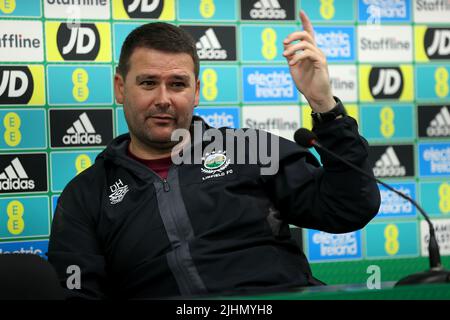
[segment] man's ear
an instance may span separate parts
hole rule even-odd
[[[117,73],[116,73],[114,77],[114,91],[117,104],[123,104],[124,96],[124,88],[125,82],[121,74]]]
[[[196,81],[195,98],[195,102],[194,106],[197,107],[199,105],[200,95],[200,81],[198,78]]]

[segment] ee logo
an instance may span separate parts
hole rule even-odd
[[[201,0],[200,2],[199,11],[203,18],[210,18],[214,16],[215,12],[215,5],[213,0]]]
[[[72,82],[74,86],[73,85],[72,93],[75,100],[79,102],[83,102],[86,101],[89,95],[89,89],[87,85],[89,80],[89,78],[88,74],[85,70],[81,68],[76,68],[72,74]]]
[[[277,49],[276,45],[277,35],[274,29],[270,28],[265,28],[261,34],[262,45],[261,52],[264,58],[268,60],[273,60],[277,55]]]
[[[218,94],[217,83],[218,77],[216,72],[214,69],[208,68],[209,69],[205,69],[202,75],[202,79],[203,85],[202,93],[205,100],[210,101],[215,100]]]
[[[320,0],[321,4],[320,9],[320,13],[323,18],[327,20],[329,20],[333,18],[335,14],[334,1],[335,0]]]
[[[92,163],[90,157],[85,154],[78,155],[75,161],[75,166],[77,173],[77,175],[86,169],[90,167]]]
[[[439,188],[438,190],[439,200],[439,208],[443,214],[447,214],[450,213],[450,184],[446,183],[442,183]]]
[[[0,11],[1,11],[5,14],[11,14],[16,8],[16,1],[14,0],[0,0]]]
[[[382,135],[386,138],[388,138],[392,137],[395,131],[394,119],[395,117],[394,112],[392,108],[388,106],[381,108],[380,117],[381,122],[380,127],[380,131]]]
[[[10,112],[5,115],[3,122],[3,125],[6,130],[5,129],[4,135],[4,139],[7,145],[11,146],[12,147],[16,146],[21,142],[22,136],[20,130],[19,130],[21,126],[21,120],[18,114],[14,112]]]
[[[24,211],[24,207],[23,205],[20,201],[14,200],[10,202],[9,202],[7,206],[7,217],[8,215],[7,227],[8,231],[13,235],[18,235],[22,233],[25,227],[25,223],[23,219]]]
[[[398,241],[399,231],[397,226],[393,224],[388,224],[385,229],[384,232],[384,236],[386,240],[385,244],[385,248],[386,252],[390,255],[396,255],[399,250],[400,245]]]
[[[435,91],[437,96],[441,98],[445,98],[449,93],[449,87],[448,83],[449,77],[448,71],[444,67],[441,67],[437,68],[434,76],[435,78]]]

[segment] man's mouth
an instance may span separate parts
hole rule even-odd
[[[154,115],[150,116],[151,119],[155,121],[160,122],[169,123],[167,122],[175,121],[175,118],[173,116],[166,114],[156,114],[158,115]]]
[[[150,116],[154,118],[170,119],[174,119],[174,117],[172,115],[168,114],[157,114]]]

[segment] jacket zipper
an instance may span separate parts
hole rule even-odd
[[[165,179],[162,180],[163,184],[163,190],[166,192],[170,191],[170,186],[167,180]]]
[[[163,187],[164,192],[169,192],[170,190],[170,186],[166,178],[163,178],[161,177],[157,174],[151,169],[150,170],[154,176],[155,176],[160,180],[162,181]],[[169,170],[170,172],[170,167]]]

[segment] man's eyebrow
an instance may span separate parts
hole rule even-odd
[[[189,81],[190,78],[189,75],[179,74],[177,74],[170,77],[176,80]]]
[[[136,76],[136,81],[139,82],[143,80],[154,79],[158,77],[156,75],[148,74],[141,74]]]
[[[157,75],[151,74],[141,74],[136,76],[136,81],[139,82],[145,80],[153,79],[157,79],[158,77]],[[188,81],[189,81],[190,77],[189,75],[181,74],[173,74],[175,75],[171,75],[169,78],[177,80]]]

